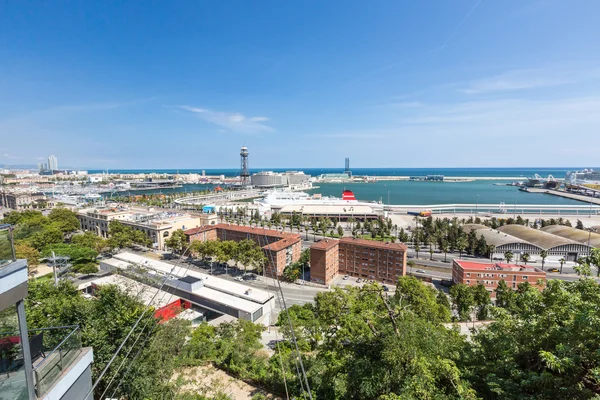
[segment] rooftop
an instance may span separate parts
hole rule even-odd
[[[113,257],[134,264],[140,265],[147,268],[159,271],[163,274],[169,274],[178,277],[190,276],[202,279],[205,287],[212,288],[218,291],[216,299],[219,299],[219,295],[224,296],[228,294],[262,304],[274,296],[266,291],[254,288],[248,293],[248,286],[243,284],[226,280],[190,269],[186,266],[176,266],[172,264],[148,258],[136,254],[125,252],[121,252]]]
[[[593,231],[584,230],[578,229],[572,227],[560,225],[552,225],[541,228],[541,232],[542,231],[566,238],[587,245],[589,240],[590,247],[600,248],[600,234]]]
[[[523,243],[533,245],[525,240],[519,238],[492,228],[488,227],[484,225],[476,224],[465,224],[462,228],[465,233],[468,233],[473,230],[476,232],[477,237],[483,236],[487,244],[493,245],[497,247],[504,245],[516,243]]]
[[[458,265],[464,270],[477,271],[488,271],[492,270],[501,271],[520,272],[524,272],[539,273],[545,275],[546,273],[532,266],[526,265],[511,264],[501,263],[486,263],[474,262],[462,260],[456,260],[455,258],[454,262]]]
[[[582,244],[575,241],[546,232],[521,225],[513,224],[499,227],[499,231],[513,236],[530,243],[542,249],[549,249],[563,245],[574,244]]]
[[[406,251],[407,247],[405,244],[401,243],[384,242],[373,240],[362,239],[358,238],[345,237],[339,240],[341,244],[351,244],[366,247],[382,249],[386,249],[398,251]]]
[[[203,232],[210,231],[214,229],[221,230],[225,230],[231,232],[238,232],[263,236],[266,236],[272,238],[281,238],[279,241],[263,246],[263,248],[274,251],[278,251],[283,249],[300,241],[301,241],[301,235],[287,232],[282,232],[275,230],[267,229],[260,227],[252,227],[224,224],[218,224],[216,225],[210,225],[191,229],[184,231],[184,234],[188,236],[197,234]]]
[[[338,245],[339,244],[339,240],[329,239],[324,239],[317,242],[310,246],[311,249],[328,250]]]

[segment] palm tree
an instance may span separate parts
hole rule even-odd
[[[540,256],[542,261],[542,272],[544,269],[545,261],[548,255],[548,254],[547,250],[543,250],[540,252]]]
[[[414,247],[416,253],[416,257],[418,260],[419,256],[419,251],[421,250],[419,245],[417,243]]]
[[[511,262],[514,256],[512,252],[510,251],[508,251],[504,253],[504,257],[508,265]]]
[[[457,240],[456,245],[456,246],[459,251],[459,258],[462,258],[462,253],[466,248],[468,244],[466,238],[462,236]]]
[[[560,264],[560,274],[562,274],[563,268],[563,266],[566,261],[564,257],[563,257],[559,260]]]
[[[490,262],[493,262],[493,255],[495,251],[496,246],[494,245],[488,245],[488,250],[490,257]]]
[[[447,253],[449,250],[449,245],[447,241],[445,240],[442,241],[441,249],[444,253],[444,262],[447,262]]]
[[[527,263],[530,259],[530,257],[529,253],[525,253],[521,255],[521,260],[525,263],[523,264],[527,265]]]

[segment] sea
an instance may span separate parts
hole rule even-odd
[[[459,182],[391,181],[382,181],[371,183],[317,183],[318,188],[309,191],[309,193],[319,193],[325,196],[340,197],[344,189],[352,190],[358,200],[371,201],[380,201],[386,204],[407,205],[425,205],[463,203],[478,204],[501,204],[512,205],[517,204],[582,205],[578,201],[541,193],[528,193],[519,191],[517,187],[505,185],[511,181],[501,180],[477,180],[478,177],[513,177],[520,182],[536,174],[546,178],[550,175],[563,179],[568,171],[583,170],[583,166],[569,168],[360,168],[352,169],[353,175],[368,176],[408,176],[443,175],[448,178],[455,177],[470,177],[475,181]],[[205,184],[187,184],[180,188],[156,190],[148,190],[141,192],[122,192],[121,195],[147,193],[191,192],[212,189],[215,185]],[[270,171],[281,172],[293,170],[302,171],[311,176],[332,173],[343,173],[342,169],[324,168],[269,168],[252,170],[249,172]],[[147,170],[110,170],[111,173],[162,173],[173,174],[202,173],[202,169],[149,169]],[[216,175],[235,176],[239,174],[238,169],[204,169],[206,175]],[[101,170],[90,170],[89,173],[101,173]]]

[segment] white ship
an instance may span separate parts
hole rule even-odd
[[[573,171],[575,172],[568,171],[565,179],[566,183],[573,185],[584,184],[600,184],[600,171],[595,170],[591,169],[585,169],[581,171]]]
[[[287,206],[346,206],[350,207],[359,206],[377,206],[379,203],[371,202],[361,202],[357,201],[352,191],[348,190],[344,190],[341,198],[326,196],[321,196],[320,194],[310,195],[304,192],[282,191],[273,190],[266,192],[264,198],[253,201],[257,206],[261,214],[272,211],[278,211]]]

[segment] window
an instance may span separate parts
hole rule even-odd
[[[528,280],[528,276],[523,276],[523,280]]]

